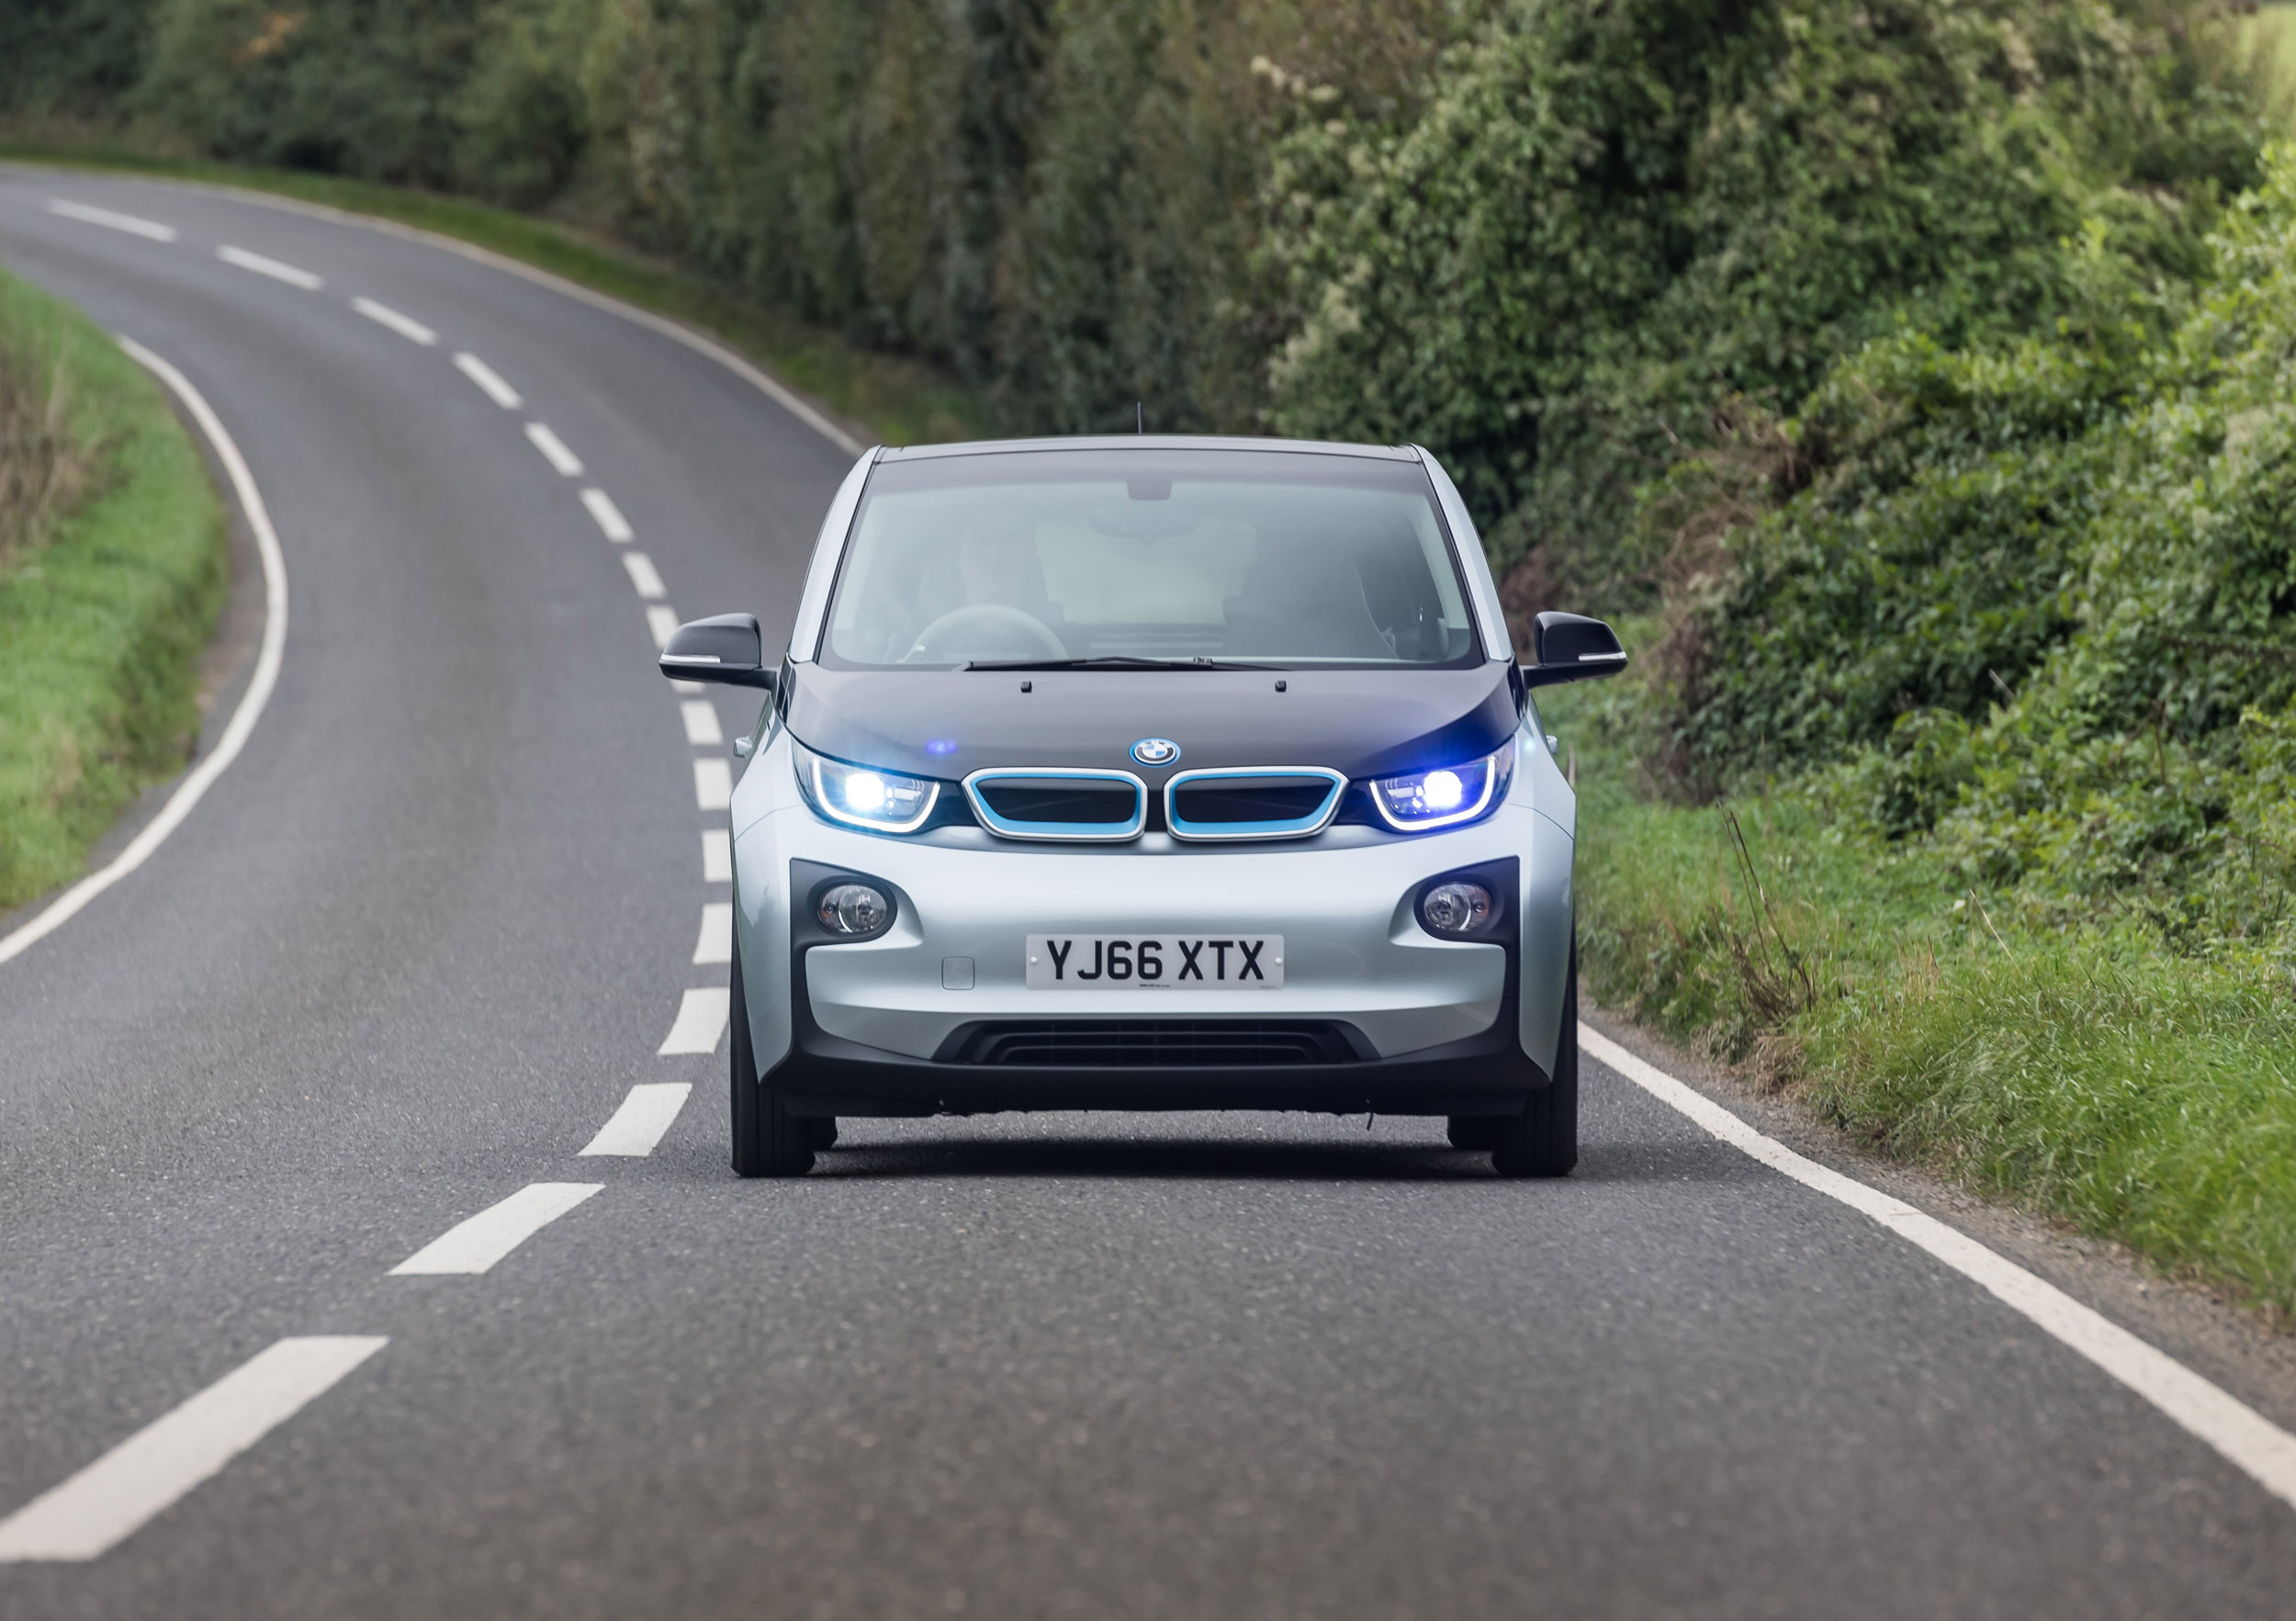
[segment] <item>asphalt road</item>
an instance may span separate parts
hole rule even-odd
[[[244,753],[148,864],[0,971],[0,1516],[31,1502],[284,1339],[344,1334],[387,1341],[99,1559],[0,1563],[0,1615],[33,1616],[758,1616],[2287,1615],[2296,1605],[2296,1514],[2216,1452],[1957,1273],[1589,1064],[1581,1170],[1559,1184],[1502,1183],[1425,1121],[1190,1116],[858,1122],[802,1183],[740,1183],[726,1169],[723,1056],[658,1053],[689,989],[723,985],[724,967],[693,962],[709,883],[693,761],[681,700],[655,672],[638,550],[684,615],[747,608],[783,632],[822,510],[850,456],[721,364],[612,312],[422,242],[182,187],[0,170],[0,259],[182,368],[242,447],[281,535],[293,602],[280,682]],[[537,1183],[597,1188],[480,1274],[392,1274],[456,1225]],[[638,1085],[694,1087],[650,1154],[580,1155]],[[174,228],[171,242],[49,210],[59,197]],[[522,398],[505,410],[454,364],[476,354]],[[636,537],[610,542],[581,494],[603,490]],[[321,278],[314,288],[218,256],[228,246]],[[352,307],[362,297],[435,332],[430,346]],[[582,466],[562,474],[524,431],[545,422]]]

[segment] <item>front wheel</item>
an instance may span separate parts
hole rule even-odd
[[[1503,1177],[1553,1177],[1567,1175],[1575,1165],[1577,1143],[1578,1064],[1576,950],[1574,936],[1571,946],[1554,1073],[1550,1084],[1531,1093],[1524,1114],[1504,1119],[1493,1152],[1493,1166]]]
[[[732,1133],[731,1166],[743,1177],[792,1177],[805,1175],[814,1163],[814,1137],[807,1122],[788,1116],[779,1091],[764,1084],[758,1075],[750,1039],[741,961],[737,940],[729,972],[730,1068]]]

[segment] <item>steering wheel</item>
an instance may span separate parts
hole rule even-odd
[[[919,635],[899,662],[951,662],[973,657],[1001,657],[1016,639],[1030,644],[1020,654],[1039,653],[1051,658],[1066,658],[1067,647],[1046,624],[1021,609],[996,603],[974,603],[957,608],[932,621]]]

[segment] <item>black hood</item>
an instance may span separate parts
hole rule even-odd
[[[954,780],[984,768],[1090,768],[1131,770],[1155,787],[1176,771],[1213,767],[1322,766],[1358,779],[1459,763],[1498,749],[1517,726],[1517,709],[1505,661],[1463,669],[1118,671],[835,670],[813,663],[790,667],[786,723],[794,737],[821,754],[901,773]],[[1135,741],[1165,738],[1180,746],[1179,758],[1154,770],[1143,767],[1129,754]]]

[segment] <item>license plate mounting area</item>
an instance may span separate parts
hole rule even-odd
[[[1027,986],[1033,990],[1273,990],[1284,984],[1284,942],[1282,935],[1205,931],[1201,933],[1109,935],[1029,935],[1026,940]]]

